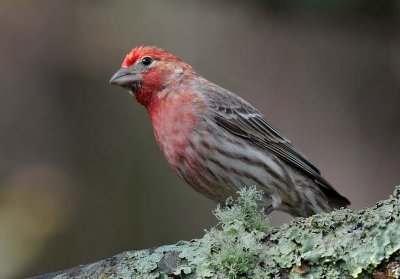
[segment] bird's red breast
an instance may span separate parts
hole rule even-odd
[[[185,152],[190,142],[190,138],[193,134],[195,128],[198,122],[197,110],[196,103],[192,100],[199,98],[188,91],[181,92],[169,92],[167,97],[153,101],[151,105],[148,107],[148,111],[156,138],[167,160],[173,168],[184,158],[188,159]]]

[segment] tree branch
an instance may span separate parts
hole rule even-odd
[[[268,226],[264,212],[257,209],[256,201],[260,198],[261,193],[254,188],[241,190],[239,200],[228,199],[225,207],[218,207],[214,213],[221,223],[207,232],[202,239],[181,242],[152,249],[125,252],[92,264],[78,266],[67,270],[36,277],[41,279],[54,278],[352,278],[400,278],[400,185],[390,198],[377,204],[373,207],[358,211],[344,209],[329,213],[318,214],[308,218],[296,218],[291,223],[274,228]]]

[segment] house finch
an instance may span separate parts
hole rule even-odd
[[[222,203],[228,196],[234,196],[241,187],[255,185],[264,192],[262,203],[268,214],[275,209],[287,212],[293,216],[302,216],[306,217],[319,212],[328,211],[349,205],[349,201],[337,192],[321,175],[318,169],[276,128],[266,120],[258,110],[242,98],[202,77],[189,65],[176,56],[156,47],[142,46],[133,49],[125,58],[120,69],[115,73],[109,82],[127,88],[147,110],[157,140],[166,159],[174,171],[194,189],[211,199]]]

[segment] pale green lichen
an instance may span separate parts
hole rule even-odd
[[[257,201],[262,194],[253,187],[239,192],[238,200],[229,199],[224,207],[218,207],[214,213],[220,222],[218,226],[208,231],[202,239],[190,242],[182,241],[174,245],[166,245],[153,250],[127,252],[95,264],[84,266],[77,272],[73,271],[73,278],[139,278],[154,279],[175,277],[180,278],[282,278],[282,268],[292,278],[340,278],[343,274],[355,277],[372,272],[375,267],[390,257],[397,259],[400,248],[400,187],[396,188],[395,193],[388,200],[378,203],[374,208],[355,211],[344,209],[336,212],[319,214],[308,218],[296,218],[290,223],[277,228],[269,228],[263,210],[257,209]],[[310,268],[303,276],[297,273],[296,266],[301,266],[304,262]],[[72,278],[61,273],[57,278]]]
[[[306,261],[312,266],[319,266],[319,275],[324,275],[328,278],[337,278],[338,271],[356,277],[363,271],[367,271],[374,267],[400,249],[400,204],[399,200],[400,188],[397,188],[394,195],[387,201],[379,203],[373,208],[355,212],[348,210],[342,210],[337,212],[320,214],[307,219],[299,218],[294,220],[291,224],[283,226],[271,234],[270,240],[276,241],[276,244],[268,249],[266,263],[272,267],[280,266],[285,267],[293,266],[299,258]],[[312,271],[308,276],[314,276]]]
[[[257,201],[262,199],[261,193],[253,187],[246,190],[241,190],[237,202],[229,198],[224,208],[218,207],[214,213],[220,222],[220,229],[213,228],[200,240],[205,249],[207,264],[214,271],[213,275],[219,278],[223,277],[236,278],[242,276],[248,277],[253,274],[259,268],[265,256],[266,249],[262,241],[266,236],[269,230],[264,212],[265,211],[257,209]]]

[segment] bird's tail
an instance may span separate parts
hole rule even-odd
[[[340,209],[338,208],[344,207],[345,208],[351,204],[349,200],[345,197],[340,194],[330,185],[328,181],[327,181],[322,177],[317,178],[315,181],[322,191],[325,194],[328,199],[329,204],[335,209]]]

